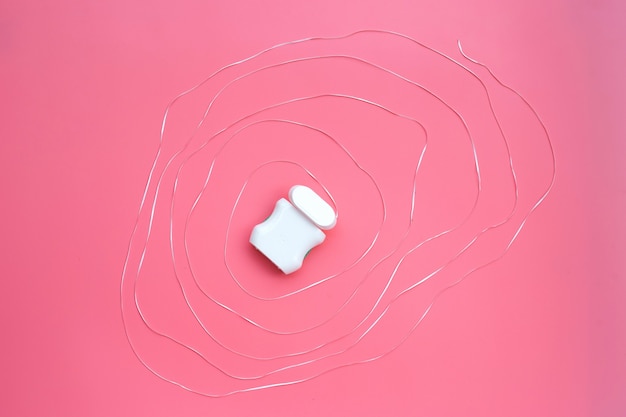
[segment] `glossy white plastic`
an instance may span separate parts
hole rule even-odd
[[[289,192],[289,198],[293,205],[301,211],[320,228],[326,230],[332,229],[336,224],[336,215],[332,207],[310,188],[302,185],[294,185]]]
[[[326,236],[320,228],[327,230],[335,226],[336,222],[336,216],[333,208],[308,187],[298,185],[291,188],[289,195],[292,203],[283,198],[279,199],[272,213],[266,220],[253,228],[250,238],[250,243],[268,258],[282,271],[287,275],[301,268],[304,259],[310,250],[324,241]]]

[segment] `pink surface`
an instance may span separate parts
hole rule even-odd
[[[61,3],[33,6],[5,3],[0,7],[3,92],[2,157],[5,228],[3,244],[3,383],[0,409],[3,415],[483,415],[618,416],[626,413],[626,341],[624,241],[625,175],[620,163],[625,151],[619,110],[623,108],[624,33],[617,30],[622,6],[571,3],[430,4],[292,3],[191,4],[141,3]],[[168,101],[219,68],[275,44],[310,36],[335,36],[366,28],[383,28],[404,33],[458,59],[457,38],[469,55],[489,65],[501,79],[523,94],[540,114],[550,133],[557,159],[556,184],[504,257],[443,294],[422,323],[397,350],[369,364],[341,367],[304,383],[219,398],[204,398],[153,376],[134,356],[124,332],[120,309],[120,279],[147,176],[158,147],[162,115]],[[234,215],[226,260],[246,287],[267,297],[295,289],[329,270],[343,269],[368,246],[382,212],[370,208],[378,202],[372,187],[337,150],[325,149],[319,134],[271,122],[248,129],[223,155],[224,169],[196,210],[216,217],[193,214],[189,222],[190,259],[199,276],[227,276],[222,251],[229,210],[249,171],[269,158],[297,160],[312,168],[337,199],[341,221],[298,274],[281,282],[258,254],[241,242],[293,180],[310,181],[297,167],[272,166],[253,179]],[[291,107],[278,116],[303,118],[334,130],[375,176],[390,204],[387,227],[369,262],[374,262],[403,235],[409,210],[412,158],[427,138],[412,124],[390,115],[333,100]],[[425,179],[419,186],[413,245],[460,219],[471,207],[474,183],[467,144],[446,143],[424,167]],[[168,257],[166,217],[156,217],[152,250],[143,270],[152,277],[137,288],[151,324],[171,336],[197,341],[184,316]],[[477,247],[472,257],[413,297],[403,298],[364,344],[328,365],[339,366],[379,354],[394,345],[436,293],[470,268],[495,255],[514,228]],[[424,55],[419,66],[405,44],[374,38],[346,46],[349,52],[392,63],[445,94],[471,118],[475,110],[481,137],[491,137],[493,126],[479,121],[486,104],[475,101],[456,75]],[[527,140],[541,135],[526,111],[496,93],[503,118],[510,123],[519,177],[520,205],[530,208],[551,178],[545,142]],[[239,389],[238,383],[221,379],[143,328],[134,316],[127,328],[142,359],[177,381],[205,391]],[[370,83],[367,69],[333,62],[336,86],[387,99],[430,122],[427,130],[436,138],[458,137],[460,128],[426,98],[386,96],[394,84]],[[348,274],[332,288],[271,309],[240,297],[238,306],[278,327],[305,326],[329,314],[340,298],[360,276]],[[241,86],[216,112],[220,120],[248,112],[294,85],[315,93],[318,84],[296,78],[325,72],[324,63],[270,73]],[[497,222],[512,206],[510,175],[502,174],[503,146],[477,141],[481,155],[489,155],[484,167],[486,203],[474,220],[478,227]],[[237,321],[209,310],[203,312],[227,342],[250,348],[255,356],[309,346],[338,330],[333,327],[284,342],[255,336]],[[163,153],[175,152],[198,121],[198,105],[207,104],[203,94],[187,98],[171,116]],[[440,257],[447,259],[460,242],[449,241],[407,261],[391,291],[401,291]],[[184,211],[197,194],[210,152],[182,170],[179,208]],[[239,372],[258,371],[246,362],[215,352],[211,356]],[[224,281],[208,280],[202,283],[221,298],[236,295]],[[291,146],[283,137],[304,136],[307,146]],[[355,315],[372,301],[366,297],[355,304]],[[276,141],[265,145],[252,140],[260,135]],[[356,182],[362,202],[348,193]],[[325,364],[315,364],[312,375],[326,370]],[[468,229],[459,235],[460,241],[476,232]],[[169,209],[166,190],[161,210]],[[424,106],[417,111],[409,106],[417,101]]]

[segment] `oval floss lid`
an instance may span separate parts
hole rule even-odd
[[[289,192],[289,198],[292,204],[320,228],[326,230],[332,229],[336,224],[336,214],[333,208],[316,193],[308,187],[301,185],[294,185]]]

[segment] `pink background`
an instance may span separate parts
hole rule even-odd
[[[61,415],[67,416],[102,415],[347,415],[620,416],[626,412],[625,264],[622,257],[625,247],[626,182],[623,167],[625,129],[621,123],[625,86],[623,7],[616,2],[439,2],[272,2],[206,3],[114,2],[60,2],[31,5],[14,1],[0,5],[0,39],[3,110],[1,151],[3,212],[2,281],[3,378],[0,411],[8,416]],[[169,100],[216,69],[278,42],[316,35],[337,35],[364,28],[398,30],[439,49],[453,52],[457,38],[532,103],[549,128],[557,156],[557,177],[554,191],[532,217],[507,257],[445,294],[414,336],[394,353],[371,364],[340,369],[303,384],[210,400],[184,391],[153,376],[132,355],[120,320],[119,289],[123,261],[148,171],[156,150],[162,113]]]

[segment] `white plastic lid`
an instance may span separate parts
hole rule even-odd
[[[294,185],[289,192],[289,198],[292,204],[310,219],[314,223],[320,228],[326,230],[332,229],[336,224],[336,214],[332,207],[310,188],[302,185]]]

